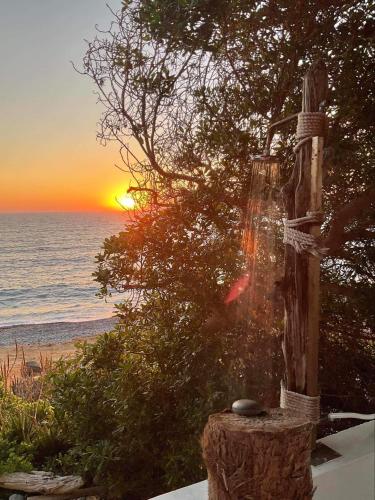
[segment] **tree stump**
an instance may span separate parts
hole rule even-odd
[[[244,417],[230,413],[211,414],[205,428],[202,439],[203,456],[208,470],[209,500],[305,500],[312,499],[313,488],[310,465],[312,424],[306,419],[292,416],[282,409],[272,409],[266,416],[252,417]]]

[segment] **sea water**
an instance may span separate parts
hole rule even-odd
[[[0,213],[0,326],[91,320],[112,317],[114,299],[106,302],[96,296],[99,286],[91,274],[96,270],[95,255],[98,254],[105,238],[118,233],[127,223],[128,217],[122,212],[92,213]]]

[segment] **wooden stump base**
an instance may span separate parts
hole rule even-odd
[[[312,500],[313,488],[310,465],[312,424],[306,419],[292,416],[284,410],[274,408],[267,415],[258,417],[244,417],[231,413],[223,413],[211,415],[205,428],[202,439],[203,456],[208,470],[209,500]]]

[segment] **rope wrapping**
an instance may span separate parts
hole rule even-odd
[[[297,130],[296,133],[296,138],[298,142],[294,148],[294,152],[297,153],[299,149],[313,137],[315,136],[324,137],[326,134],[326,125],[327,127],[326,117],[325,113],[321,112],[302,112],[298,114]]]
[[[323,258],[326,254],[329,248],[320,247],[317,238],[311,234],[303,232],[295,228],[305,224],[321,224],[322,215],[321,212],[307,212],[306,216],[294,219],[283,219],[284,227],[284,232],[283,243],[293,246],[297,253],[302,253],[307,252],[319,258]]]
[[[291,412],[296,416],[301,416],[307,418],[314,423],[318,423],[320,419],[320,396],[313,397],[287,390],[285,388],[283,383],[281,383],[280,403],[280,407],[287,410]]]

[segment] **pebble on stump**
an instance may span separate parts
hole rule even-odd
[[[230,413],[211,414],[205,428],[202,439],[203,456],[208,472],[209,500],[312,500],[313,488],[310,465],[312,424],[306,419],[293,416],[281,409],[272,409],[267,415],[254,417],[245,417]]]

